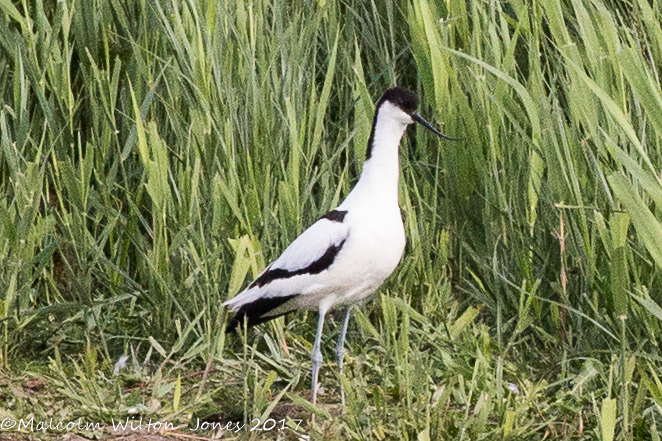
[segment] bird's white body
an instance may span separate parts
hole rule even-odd
[[[270,311],[268,316],[278,316],[290,310],[308,309],[325,311],[336,306],[355,303],[370,295],[391,275],[401,259],[405,245],[404,228],[398,202],[399,160],[398,154],[400,140],[411,120],[410,116],[386,101],[380,110],[374,132],[373,150],[371,158],[365,162],[363,171],[358,183],[342,203],[334,210],[347,212],[342,222],[322,218],[301,234],[264,272],[280,269],[294,271],[304,268],[320,258],[330,246],[344,241],[332,264],[325,270],[315,274],[307,273],[273,280],[262,286],[252,285],[238,295],[224,303],[236,311],[258,299],[297,295],[286,303]]]
[[[294,310],[306,309],[319,311],[317,331],[312,353],[312,404],[316,403],[318,371],[322,363],[321,338],[325,314],[334,306],[355,304],[375,291],[392,273],[401,259],[405,245],[405,233],[398,202],[399,160],[398,154],[400,141],[408,125],[416,121],[443,138],[447,137],[433,127],[416,112],[418,100],[413,92],[398,87],[387,90],[378,103],[363,170],[359,181],[343,202],[334,210],[328,213],[306,230],[268,267],[243,292],[223,303],[237,312],[227,327],[230,332],[245,320],[249,326],[260,323]],[[342,373],[345,336],[351,311],[347,308],[336,350],[338,365]]]

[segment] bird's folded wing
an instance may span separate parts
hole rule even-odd
[[[346,223],[336,221],[323,217],[306,230],[270,265],[252,282],[246,290],[224,303],[224,305],[239,305],[247,301],[252,301],[252,297],[266,294],[268,296],[279,296],[288,294],[280,289],[274,292],[258,294],[255,288],[261,291],[274,281],[286,279],[297,276],[313,274],[318,274],[331,266],[344,244],[349,235],[349,228]]]
[[[290,271],[298,271],[310,266],[329,252],[328,250],[339,245],[346,240],[349,230],[346,224],[330,221],[328,219],[322,218],[313,224],[291,243],[281,255],[270,267],[270,270],[278,269],[282,269]]]

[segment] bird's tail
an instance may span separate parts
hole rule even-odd
[[[290,300],[299,294],[292,295],[267,298],[258,298],[248,303],[242,305],[236,310],[236,314],[232,318],[226,328],[226,333],[231,333],[236,331],[237,327],[242,327],[245,319],[248,327],[250,327],[265,322],[281,316],[291,311],[288,310],[277,311],[283,305]],[[222,305],[233,305],[229,301]]]

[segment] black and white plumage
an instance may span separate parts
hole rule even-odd
[[[408,89],[396,87],[386,91],[377,104],[362,174],[356,186],[336,209],[327,213],[305,231],[241,293],[223,303],[236,312],[228,326],[228,331],[232,331],[246,320],[248,326],[261,323],[295,310],[317,310],[319,314],[317,331],[312,354],[312,404],[316,403],[318,371],[322,363],[320,344],[325,315],[333,307],[348,305],[336,351],[338,365],[341,372],[344,358],[344,341],[352,305],[374,292],[394,270],[401,259],[405,245],[405,233],[398,202],[399,158],[399,144],[408,124],[418,122],[442,138],[451,139],[434,128],[416,112],[418,100],[415,94]]]

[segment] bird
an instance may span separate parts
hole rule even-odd
[[[224,302],[235,313],[226,328],[226,332],[233,332],[245,322],[248,327],[256,325],[297,310],[318,310],[317,329],[312,351],[311,403],[315,406],[319,388],[318,377],[323,360],[321,349],[321,339],[326,313],[333,308],[346,306],[342,326],[335,353],[339,371],[342,375],[345,350],[345,340],[352,307],[376,291],[393,272],[401,260],[406,242],[404,226],[398,200],[399,166],[399,144],[408,126],[416,122],[443,139],[458,140],[442,133],[429,123],[417,112],[418,99],[415,93],[403,87],[394,87],[387,90],[377,103],[361,175],[355,186],[338,207],[326,213],[300,235],[242,292]],[[344,407],[344,392],[341,386],[341,399]]]

